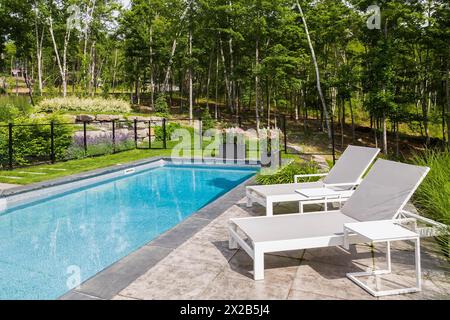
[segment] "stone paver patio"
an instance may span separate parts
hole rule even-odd
[[[364,271],[375,265],[379,268],[384,267],[385,256],[383,245],[378,245],[373,249],[368,245],[353,246],[349,252],[339,248],[326,248],[265,255],[265,281],[256,281],[252,279],[252,259],[242,250],[228,250],[227,221],[232,217],[264,215],[265,209],[257,205],[250,209],[245,207],[245,199],[232,203],[226,202],[209,210],[220,210],[214,214],[222,213],[189,239],[174,249],[157,240],[152,246],[172,250],[163,259],[117,294],[113,299],[342,299],[376,299],[346,278],[346,273],[353,271]],[[423,292],[398,296],[385,297],[381,299],[450,299],[449,266],[439,254],[433,240],[422,240],[422,270]],[[414,254],[412,245],[405,242],[392,244],[393,275],[384,275],[380,281],[370,277],[366,280],[374,286],[376,281],[381,289],[410,285],[414,283]],[[286,205],[274,208],[276,213],[292,212],[292,206]],[[243,195],[243,188],[236,191]]]

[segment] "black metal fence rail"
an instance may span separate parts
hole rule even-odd
[[[39,163],[54,163],[60,160],[69,160],[82,157],[89,157],[135,149],[168,149],[168,133],[168,126],[172,123],[189,122],[198,121],[197,133],[202,138],[204,120],[200,117],[196,119],[182,118],[139,119],[123,120],[92,120],[78,121],[74,123],[64,123],[52,121],[48,123],[19,124],[10,123],[6,125],[0,125],[0,168],[12,169],[19,166],[33,165]],[[244,129],[256,129],[257,122],[262,127],[278,128],[282,133],[280,148],[285,154],[305,155],[317,155],[317,153],[310,154],[293,149],[289,147],[291,134],[300,127],[303,120],[296,121],[284,114],[279,114],[269,119],[262,117],[258,118],[246,115],[242,116],[221,116],[217,121],[221,122],[223,127],[238,127]],[[42,135],[40,154],[29,154],[25,165],[16,159],[17,153],[27,148],[28,141],[22,141],[23,137],[15,138],[16,130],[21,128],[32,127]],[[103,137],[109,142],[109,152],[102,151],[90,153],[89,148],[97,145],[89,139],[96,135],[87,132],[104,132]],[[68,149],[68,140],[72,145],[77,138],[77,156],[67,155],[61,156],[62,142]],[[61,129],[65,126],[72,127],[65,139],[61,142]],[[335,160],[334,143],[334,129],[333,131],[332,148],[329,153],[324,153],[321,155],[331,155]],[[127,129],[125,137],[121,129]],[[294,137],[293,142],[298,142],[298,137]]]
[[[167,149],[167,124],[170,119],[162,118],[163,119],[140,120],[136,119],[130,120],[108,120],[78,121],[75,123],[64,123],[52,121],[49,123],[20,124],[10,123],[6,125],[0,125],[0,139],[4,139],[6,134],[7,144],[0,140],[0,149],[6,146],[7,152],[0,152],[0,166],[3,167],[7,166],[10,170],[15,167],[15,155],[16,147],[14,139],[14,135],[17,128],[33,128],[39,131],[45,130],[49,130],[48,135],[43,133],[44,144],[48,144],[48,156],[47,161],[40,161],[54,163],[57,161],[56,144],[58,137],[56,131],[58,127],[67,126],[72,126],[72,132],[82,132],[82,147],[86,156],[88,155],[89,142],[88,139],[89,126],[94,125],[102,125],[109,124],[111,128],[104,131],[98,129],[93,131],[97,131],[105,133],[105,138],[110,134],[110,141],[112,148],[112,153],[116,153],[122,151],[117,148],[117,134],[118,130],[121,126],[131,130],[135,149]],[[147,147],[143,147],[143,143],[139,144],[138,130],[148,130],[148,142]],[[156,126],[161,127],[162,134],[160,147],[156,146],[152,142],[152,138],[156,138],[155,130]],[[145,124],[139,128],[140,123]],[[2,134],[2,129],[7,131]],[[33,164],[39,161],[31,161]],[[75,138],[72,135],[70,139]],[[28,143],[24,141],[25,146]],[[127,135],[126,139],[130,138]],[[6,160],[4,156],[6,153]]]
[[[327,152],[317,153],[310,153],[297,151],[289,147],[290,141],[294,144],[299,142],[298,139],[294,139],[294,134],[292,129],[296,129],[304,134],[308,131],[312,134],[325,133],[322,129],[323,119],[304,118],[300,118],[297,120],[290,115],[283,113],[278,113],[269,119],[265,116],[256,117],[255,115],[229,115],[219,114],[217,120],[217,121],[227,123],[242,128],[256,128],[256,122],[262,127],[268,127],[280,129],[283,135],[282,147],[285,154],[288,154],[302,156],[313,156],[318,155],[327,156],[331,156],[334,163],[336,160],[335,125],[332,116],[330,120],[332,136],[330,141],[326,138],[329,145]]]

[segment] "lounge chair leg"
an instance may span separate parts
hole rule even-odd
[[[266,215],[269,216],[273,216],[273,205],[272,201],[268,200],[266,200]]]
[[[417,238],[415,242],[415,254],[416,274],[416,286],[419,291],[421,290],[422,281],[421,280],[421,269],[420,250],[420,238]]]
[[[246,199],[247,197],[246,207],[248,208],[252,207],[253,203],[251,198],[249,194],[247,192]]]
[[[231,232],[229,232],[229,250],[238,249],[237,241],[234,238]],[[235,224],[231,224],[230,227],[233,231],[237,232],[237,226]]]
[[[391,248],[390,243],[391,242],[387,241],[386,256],[387,271],[390,273],[391,271]]]
[[[254,252],[254,279],[255,281],[260,280],[264,280],[264,252],[259,249],[260,248],[255,247]]]

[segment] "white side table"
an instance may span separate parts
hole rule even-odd
[[[355,234],[367,239],[368,241],[373,243],[386,242],[387,246],[386,258],[387,262],[387,266],[385,270],[375,270],[368,272],[347,273],[348,278],[362,288],[371,294],[376,297],[409,293],[417,292],[421,291],[421,277],[420,254],[420,238],[418,234],[407,229],[399,225],[392,220],[386,220],[382,221],[374,221],[344,224],[344,248],[349,249],[349,234]],[[402,241],[405,240],[410,240],[415,242],[415,259],[416,287],[387,290],[374,290],[357,278],[361,276],[367,276],[387,274],[391,273],[391,262],[390,241]]]
[[[307,200],[303,200],[299,202],[299,212],[302,213],[304,212],[304,205],[313,204],[324,204],[324,211],[328,213],[328,203],[333,202],[339,202],[339,210],[342,206],[342,202],[345,202],[353,194],[354,190],[336,190],[326,187],[321,188],[313,188],[299,189],[295,190],[295,192],[309,199]]]

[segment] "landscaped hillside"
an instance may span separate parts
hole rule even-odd
[[[281,112],[289,114],[295,119],[318,117],[323,128],[331,137],[330,117],[334,116],[336,133],[349,125],[352,141],[357,124],[374,128],[378,131],[378,143],[387,153],[389,145],[398,133],[423,137],[423,143],[432,143],[432,138],[448,140],[450,51],[450,8],[447,1],[378,1],[375,7],[371,1],[360,0],[342,1],[328,0],[276,1],[210,0],[187,1],[175,0],[132,0],[126,8],[120,0],[84,1],[33,1],[3,0],[0,9],[0,87],[3,92],[28,95],[37,106],[41,99],[72,95],[93,97],[113,95],[132,103],[139,112],[180,112],[190,118],[201,113],[201,107],[208,107],[212,117],[224,114],[255,118],[255,125],[262,125]],[[46,107],[47,112],[55,109]]]

